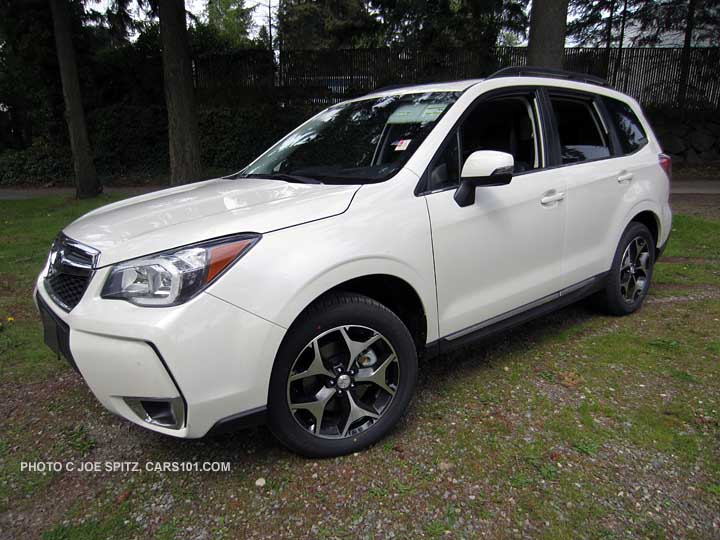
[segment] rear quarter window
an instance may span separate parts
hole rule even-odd
[[[611,98],[604,98],[605,102],[611,121],[615,127],[623,155],[632,154],[647,144],[647,136],[643,127],[638,118],[630,107],[624,102]]]

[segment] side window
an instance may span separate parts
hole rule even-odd
[[[622,152],[625,155],[633,153],[644,146],[647,142],[647,136],[639,120],[633,111],[627,104],[615,99],[609,98],[604,98],[606,106],[612,121],[616,129]]]
[[[551,96],[550,97],[555,116],[561,150],[562,164],[569,164],[605,158],[611,156],[607,135],[601,120],[592,102],[588,100]]]
[[[428,185],[429,191],[458,186],[462,165],[473,152],[481,150],[495,150],[512,154],[515,161],[514,174],[542,168],[542,162],[539,137],[539,129],[536,119],[534,102],[524,97],[506,97],[483,102],[476,106],[456,130],[440,156],[434,162],[430,171]]]

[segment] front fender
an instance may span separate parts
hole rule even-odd
[[[419,296],[427,322],[428,342],[437,339],[437,333],[436,314],[433,308],[436,304],[428,299],[434,299],[434,289],[432,284],[426,284],[416,270],[398,259],[387,257],[377,256],[353,259],[324,270],[313,276],[297,288],[280,311],[282,321],[277,323],[287,327],[296,319],[305,308],[326,292],[337,287],[343,283],[358,278],[374,275],[386,275],[400,279],[407,283]]]
[[[432,342],[438,338],[437,307],[429,221],[424,200],[412,197],[396,202],[393,213],[383,212],[379,204],[369,205],[353,214],[352,210],[342,215],[266,234],[249,253],[208,289],[209,293],[287,329],[303,310],[322,294],[349,280],[370,275],[390,275],[405,281],[415,290],[424,308],[427,322],[427,339]]]

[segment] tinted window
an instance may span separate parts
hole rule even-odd
[[[539,164],[532,108],[528,100],[523,98],[504,98],[483,103],[476,108],[463,123],[461,127],[461,140],[463,163],[474,151],[485,150],[494,150],[511,154],[514,158],[514,172],[519,173],[538,168]]]
[[[562,164],[576,163],[609,157],[610,153],[606,135],[594,108],[591,102],[578,99],[550,96],[555,115],[561,149]]]
[[[520,173],[540,168],[539,144],[537,140],[537,132],[532,105],[528,99],[518,97],[497,99],[479,104],[464,121],[430,171],[429,190],[435,190],[458,185],[462,165],[473,152],[481,150],[494,150],[509,153],[514,156],[514,173]]]
[[[609,98],[605,98],[606,106],[617,132],[623,154],[629,154],[636,151],[647,143],[647,136],[639,120],[630,107],[626,104],[620,101]]]
[[[311,177],[327,183],[359,183],[380,181],[393,175],[404,165],[430,132],[444,113],[459,97],[459,93],[451,92],[424,93],[386,96],[341,104],[328,108],[313,119],[289,134],[243,171],[243,175],[286,174]]]

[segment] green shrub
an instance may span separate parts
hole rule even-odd
[[[97,172],[101,177],[113,179],[121,176],[139,179],[166,174],[169,168],[167,117],[164,107],[119,104],[90,111],[87,118],[89,136],[94,153]],[[314,110],[304,106],[280,107],[267,100],[247,100],[243,105],[235,106],[230,105],[202,106],[198,108],[198,117],[202,158],[204,167],[211,170],[232,172],[241,169],[285,134],[310,116]],[[51,182],[58,184],[72,184],[72,156],[69,148],[39,142],[25,150],[7,150],[0,152],[0,185],[45,184]]]
[[[98,173],[102,176],[132,175],[145,176],[160,174],[167,172],[169,165],[167,122],[166,112],[164,108],[157,106],[114,105],[92,111],[88,116],[88,129],[95,156],[95,162]]]
[[[199,122],[201,141],[201,153],[205,165],[210,167],[225,168],[232,170],[240,170],[289,131],[301,123],[312,114],[311,110],[304,108],[282,108],[269,104],[235,107],[205,107],[199,110]]]
[[[72,163],[69,149],[48,144],[39,140],[34,142],[32,146],[21,150],[7,149],[0,152],[0,186],[12,186],[29,184],[42,185],[52,182],[63,184],[72,182]]]

